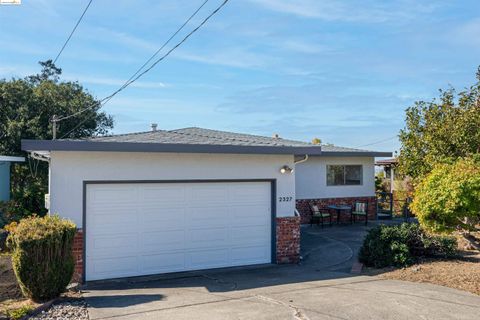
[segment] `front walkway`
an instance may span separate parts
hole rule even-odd
[[[295,265],[253,267],[184,273],[175,275],[150,277],[93,283],[89,285],[85,295],[89,308],[90,319],[209,319],[295,319],[299,320],[318,319],[477,319],[480,312],[480,296],[440,286],[381,279],[377,277],[355,276],[349,273],[366,228],[361,224],[353,226],[335,226],[331,228],[302,227],[302,240],[304,258],[301,264]]]

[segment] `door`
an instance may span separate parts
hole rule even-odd
[[[86,191],[86,280],[94,280],[213,268],[267,263],[271,263],[271,230],[272,226],[271,189],[271,182],[198,182],[196,183],[145,183],[87,184]]]

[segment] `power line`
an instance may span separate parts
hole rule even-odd
[[[359,148],[373,145],[388,141],[393,140],[393,139],[399,137],[396,135],[385,139],[374,142],[368,144],[362,145],[356,147],[354,148]]]
[[[80,17],[75,25],[67,39],[63,45],[61,49],[54,60],[53,63],[57,63],[56,62],[62,53],[68,43],[73,35],[78,26],[82,20],[84,16],[91,4],[93,0],[90,0]]]
[[[108,102],[112,98],[144,75],[155,67],[159,63],[169,56],[170,54],[184,43],[207,22],[213,16],[223,8],[227,4],[229,0],[225,0],[214,10],[196,27],[191,31],[180,41],[163,55],[152,64],[148,68],[134,76],[118,89],[108,96],[100,100],[100,106],[102,106]],[[56,123],[76,116],[98,105],[99,104],[94,104],[79,111],[67,116],[61,117],[56,119]]]
[[[193,19],[196,15],[206,4],[209,0],[205,0],[193,13],[172,35],[151,57],[139,68],[137,70],[122,86],[123,89],[123,87],[128,85],[129,81],[130,81],[146,66],[162,51],[179,32]],[[103,104],[104,106],[111,98],[106,100]]]

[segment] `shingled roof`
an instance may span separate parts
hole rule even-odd
[[[300,155],[305,154],[314,155],[357,156],[391,156],[391,153],[385,153],[327,145],[321,146],[306,142],[286,139],[278,137],[269,137],[207,129],[194,127],[169,130],[161,130],[133,133],[102,136],[83,139],[45,140],[22,140],[22,149],[28,151],[43,150],[48,151],[53,150],[76,151],[118,151],[141,152],[178,152],[207,153],[288,154]]]
[[[90,138],[85,140],[97,142],[122,142],[145,143],[159,143],[182,144],[222,145],[251,146],[272,146],[295,147],[319,147],[310,143],[285,139],[277,137],[270,137],[221,131],[194,127],[185,128],[170,130],[160,130],[144,132],[96,137]]]

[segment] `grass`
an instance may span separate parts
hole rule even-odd
[[[17,320],[27,315],[36,308],[33,305],[29,304],[25,304],[21,306],[20,307],[11,309],[7,309],[5,313],[7,317],[13,320]]]

